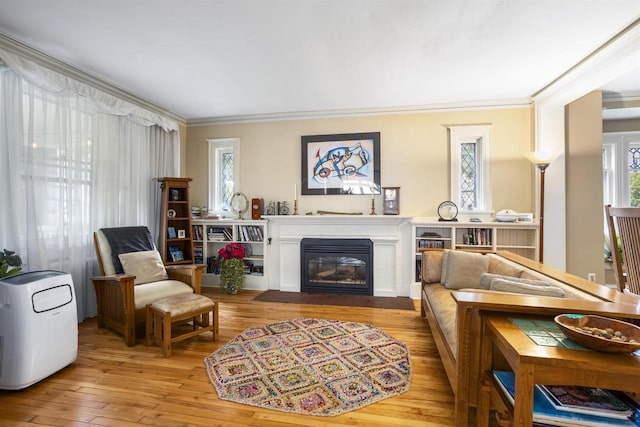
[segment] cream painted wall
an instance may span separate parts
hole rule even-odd
[[[292,203],[295,183],[300,188],[301,136],[306,135],[381,131],[381,186],[400,186],[400,214],[412,216],[436,216],[438,203],[449,199],[449,151],[447,125],[492,124],[492,139],[491,154],[493,210],[509,208],[522,212],[532,212],[532,167],[523,154],[532,150],[532,116],[530,107],[512,109],[419,113],[340,118],[312,119],[199,126],[187,126],[186,175],[193,178],[191,195],[192,205],[207,206],[208,146],[206,139],[240,137],[240,190],[250,198],[261,197],[266,201],[286,200]],[[329,195],[325,196],[299,196],[299,214],[314,212],[318,209],[345,212],[361,212],[368,214],[371,209],[371,198],[366,196]],[[382,203],[378,195],[376,203],[376,212],[381,213]]]
[[[605,283],[604,270],[604,226],[602,174],[602,125],[601,114],[602,98],[601,91],[593,91],[566,106],[566,145],[565,149],[566,163],[566,216],[567,220],[566,229],[567,252],[566,257],[566,271],[586,279],[588,273],[596,273],[596,282]],[[554,241],[545,242],[545,247]]]

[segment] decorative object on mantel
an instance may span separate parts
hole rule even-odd
[[[319,210],[315,212],[318,215],[363,215],[363,213],[361,212],[341,212],[329,211]],[[306,214],[309,215],[315,215],[311,212],[310,212]]]
[[[230,203],[230,208],[232,212],[236,215],[235,219],[242,220],[244,215],[249,208],[249,201],[246,195],[240,192],[236,192],[232,197]]]
[[[455,203],[451,201],[444,201],[439,205],[438,210],[439,221],[458,221],[457,219],[458,209]]]
[[[270,201],[267,205],[265,209],[265,214],[271,216],[276,214],[276,212],[275,201]]]
[[[243,288],[244,274],[244,264],[243,259],[245,255],[245,247],[238,243],[234,242],[228,244],[217,252],[222,258],[220,266],[220,272],[221,286],[227,294],[235,294]]]
[[[264,207],[264,200],[261,198],[253,198],[251,204],[252,205],[251,218],[254,220],[260,220],[263,213]]]
[[[302,182],[301,195],[352,194],[379,194],[380,180],[380,132],[302,136]]]
[[[399,215],[399,197],[400,187],[383,187],[383,215]]]
[[[220,398],[240,403],[269,409],[306,415],[333,416],[348,412],[408,391],[410,386],[411,369],[408,349],[406,345],[369,324],[312,318],[299,318],[247,329],[204,359],[207,373]]]
[[[289,209],[288,202],[286,201],[280,201],[278,202],[277,203],[277,215],[289,215]]]

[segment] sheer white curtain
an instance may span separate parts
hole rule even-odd
[[[51,94],[32,84],[8,68],[0,68],[0,176],[4,189],[4,199],[0,206],[0,247],[14,250],[22,257],[25,270],[30,271],[48,269],[64,271],[72,275],[76,292],[79,320],[96,315],[95,298],[90,277],[98,273],[91,234],[99,227],[144,224],[157,233],[158,213],[158,185],[153,178],[177,175],[179,139],[176,131],[166,132],[157,125],[147,126],[137,123],[126,116],[106,114],[85,97],[72,94]]]

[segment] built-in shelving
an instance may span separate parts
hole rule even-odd
[[[413,276],[416,282],[420,282],[421,263],[422,259],[421,250],[425,248],[463,249],[491,252],[501,250],[507,250],[537,261],[538,231],[538,224],[531,222],[503,222],[491,221],[475,222],[459,221],[449,222],[439,221],[435,218],[418,218],[412,218],[413,242],[413,251],[415,258]]]
[[[203,264],[207,266],[203,275],[203,286],[216,286],[220,284],[220,275],[219,271],[220,261],[218,251],[231,242],[241,243],[245,248],[245,274],[244,281],[247,288],[266,289],[267,278],[266,274],[267,240],[267,221],[261,220],[217,220],[196,219],[192,220],[192,233],[194,237],[194,259],[196,263]]]

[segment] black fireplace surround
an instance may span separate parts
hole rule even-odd
[[[369,239],[341,239],[303,238],[301,242],[301,292],[361,295],[373,295],[373,242]]]

